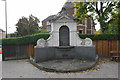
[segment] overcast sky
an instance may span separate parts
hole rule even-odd
[[[31,13],[34,17],[35,16],[40,19],[40,21],[41,21],[47,17],[51,15],[57,14],[59,12],[66,1],[67,0],[7,0],[7,15],[8,27],[7,25],[8,29],[8,33],[14,33],[16,31],[16,27],[15,25],[22,16],[28,17]],[[6,30],[5,25],[5,2],[1,0],[0,1],[0,28],[4,30],[4,31]],[[40,26],[41,26],[41,22],[40,22]],[[97,29],[99,29],[98,27]]]

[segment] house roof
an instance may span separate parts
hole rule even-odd
[[[54,19],[52,18],[56,15],[52,15],[50,16],[49,16],[45,19],[42,21],[48,21],[52,19]]]
[[[61,12],[60,12],[56,15],[52,17],[53,18],[48,21],[54,21],[61,17],[65,17],[70,19],[74,19],[72,20],[77,21],[77,19],[72,16],[68,14],[63,11]]]
[[[70,2],[66,2],[63,7],[66,9],[69,9],[74,8],[74,3]]]
[[[5,32],[4,30],[0,29],[0,31]]]
[[[63,6],[61,10],[58,14],[62,12],[63,12],[64,8],[65,10],[68,9],[74,8],[74,4],[72,2],[68,2],[68,0]],[[56,15],[51,15],[49,16],[45,19],[41,22],[45,21],[48,21],[53,19]]]

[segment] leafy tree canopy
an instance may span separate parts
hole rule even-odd
[[[105,27],[107,23],[110,19],[112,17],[110,17],[113,12],[115,12],[115,10],[117,2],[113,2],[109,1],[110,2],[82,2],[74,3],[76,8],[77,8],[77,11],[73,16],[81,20],[86,18],[87,16],[87,18],[90,17],[94,19],[94,21],[97,20],[100,24],[101,32],[104,33],[104,32],[106,28],[107,27]]]
[[[118,33],[119,35],[120,36],[120,3],[119,1],[117,6],[118,12]],[[120,37],[119,36],[119,39],[120,39]]]
[[[24,17],[20,18],[17,24],[16,23],[17,28],[16,26],[17,35],[20,36],[30,35],[37,32],[39,28],[39,22],[40,22],[38,18],[32,15],[30,15],[29,18]]]
[[[117,4],[116,11],[118,12],[113,12],[112,15],[111,19],[108,21],[107,28],[105,31],[106,34],[118,34],[119,32],[119,27],[120,17],[119,19],[120,9],[119,11],[120,7],[119,4],[120,6],[120,2],[118,2]]]

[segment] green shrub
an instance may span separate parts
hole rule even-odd
[[[38,33],[50,33],[45,29],[41,29],[36,32]]]
[[[12,38],[2,39],[2,43],[3,45],[6,44],[36,44],[37,40],[41,38],[44,38],[45,40],[48,39],[49,35],[49,33],[37,33],[39,34],[35,34],[21,37],[16,37]],[[85,39],[87,37],[92,39],[93,40],[118,40],[118,35],[116,34],[100,34],[96,35],[92,34],[93,35],[89,34],[79,34],[80,38]]]
[[[6,38],[2,39],[2,43],[3,45],[6,44],[36,44],[37,40],[41,38],[44,38],[46,40],[49,36],[49,34],[47,33],[41,34],[43,33],[38,33],[40,34],[35,34],[21,37],[7,38],[8,39],[4,39]]]
[[[92,34],[86,34],[88,35],[84,34],[79,34],[80,38],[85,39],[87,37],[92,39],[93,40],[118,40],[118,34],[100,34],[96,35]]]

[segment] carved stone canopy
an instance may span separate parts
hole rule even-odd
[[[64,19],[72,20],[76,22],[79,20],[77,19],[72,16],[71,16],[63,11],[64,12],[61,12],[56,15],[50,20],[48,21],[53,22],[57,20],[61,19],[65,18]]]
[[[77,19],[73,17],[68,14],[67,15],[64,11],[62,12],[61,12],[56,15],[51,19],[49,20],[51,23],[51,32],[50,36],[47,40],[41,39],[40,38],[37,42],[37,46],[44,47],[53,46],[51,47],[55,46],[59,47],[60,46],[67,46],[65,45],[70,46],[92,46],[92,40],[90,38],[82,39],[78,36],[77,31],[77,22],[76,24]]]

